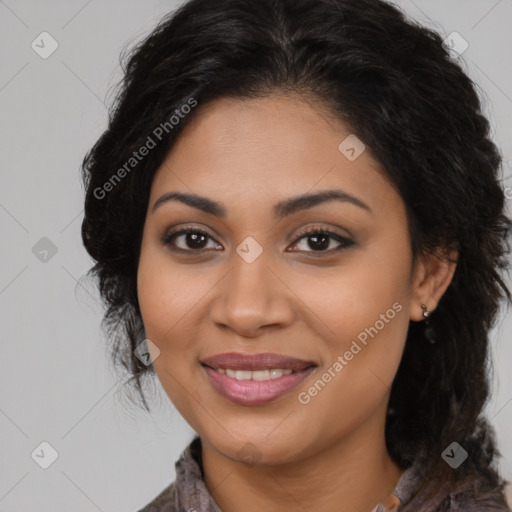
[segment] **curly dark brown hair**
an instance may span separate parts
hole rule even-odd
[[[501,300],[512,301],[501,271],[508,270],[509,235],[512,222],[504,213],[505,199],[499,176],[503,158],[490,136],[490,127],[475,85],[444,45],[439,34],[409,19],[396,7],[381,0],[190,0],[165,18],[147,38],[133,48],[123,63],[124,78],[109,118],[108,128],[84,158],[82,173],[86,191],[82,236],[85,247],[96,263],[88,274],[96,279],[107,310],[102,323],[110,343],[112,361],[127,370],[148,411],[141,383],[143,375],[154,375],[154,369],[140,361],[133,352],[145,337],[137,296],[136,279],[143,227],[153,175],[197,109],[171,128],[169,120],[193,100],[202,105],[222,97],[255,98],[286,90],[313,95],[369,146],[400,193],[406,205],[414,257],[454,247],[460,252],[455,274],[430,321],[435,343],[426,341],[423,323],[411,322],[402,360],[391,391],[385,437],[390,455],[404,468],[419,460],[424,475],[411,502],[403,510],[419,510],[428,503],[431,510],[449,510],[449,495],[457,492],[483,503],[498,502],[507,510],[496,465],[497,451],[492,427],[481,414],[489,395],[489,332],[495,323]],[[468,460],[454,471],[440,455],[454,440],[468,452]],[[154,148],[128,171],[126,164],[160,125],[167,122]],[[433,494],[439,499],[432,508]]]

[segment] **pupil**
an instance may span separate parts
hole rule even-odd
[[[314,242],[316,243],[312,245],[310,242],[310,247],[313,249],[324,249],[328,247],[329,243],[329,236],[324,234],[317,234],[310,236],[310,240],[314,240],[319,241],[317,240],[321,239],[321,243]]]
[[[189,233],[187,243],[191,241],[193,242],[188,246],[192,245],[192,247],[201,248],[205,245],[206,237],[205,235],[197,233]],[[201,238],[204,240],[200,240]],[[199,243],[198,242],[199,239]]]

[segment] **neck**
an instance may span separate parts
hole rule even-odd
[[[402,473],[401,469],[393,462],[386,449],[384,437],[384,421],[379,421],[380,414],[358,427],[357,431],[334,441],[326,448],[296,462],[273,465],[249,467],[222,455],[209,443],[202,441],[202,458],[206,486],[222,512],[273,510],[288,510],[292,511],[317,510],[324,512],[338,512],[342,510],[353,510],[369,512],[394,489]]]

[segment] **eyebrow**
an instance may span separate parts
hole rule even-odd
[[[280,219],[300,211],[305,210],[329,201],[338,201],[355,205],[372,213],[371,208],[361,200],[354,196],[342,190],[327,190],[314,193],[308,193],[290,198],[276,203],[273,208],[273,216]],[[189,206],[218,217],[225,218],[227,214],[227,211],[222,204],[206,197],[188,193],[174,192],[168,192],[160,197],[154,204],[152,210],[154,212],[159,207],[165,203],[172,201],[177,201]]]

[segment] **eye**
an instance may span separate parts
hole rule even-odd
[[[164,235],[161,240],[164,245],[169,245],[173,250],[189,252],[196,252],[204,249],[208,249],[207,245],[208,239],[213,243],[213,249],[222,248],[209,234],[202,230],[195,228],[185,227],[175,231]]]
[[[172,250],[186,252],[199,252],[206,249],[222,250],[222,247],[206,232],[197,228],[191,227],[182,227],[182,228],[172,232],[164,234],[161,239],[162,243],[171,247]],[[293,250],[290,252],[302,252],[319,253],[320,256],[326,253],[330,254],[354,245],[353,241],[339,234],[323,228],[315,228],[302,232],[292,245],[292,247],[302,243],[312,249],[311,251],[302,249],[298,250]],[[334,242],[336,247],[332,248],[332,242]],[[208,247],[210,241],[212,245]]]
[[[303,243],[303,245],[312,249],[311,251],[305,250],[306,251],[300,250],[296,252],[316,252],[322,255],[326,253],[331,254],[351,246],[355,244],[353,241],[339,234],[323,228],[313,228],[301,233],[299,237],[294,243],[293,245],[297,245],[299,243]],[[331,244],[334,240],[335,244],[334,250]],[[336,242],[338,245],[336,248]]]

